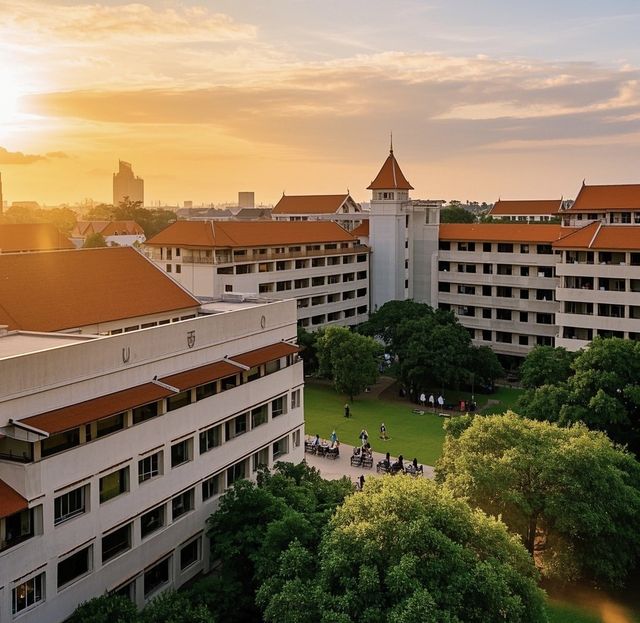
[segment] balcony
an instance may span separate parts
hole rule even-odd
[[[212,256],[208,257],[197,253],[184,253],[181,259],[183,264],[216,264],[257,262],[323,256],[337,256],[352,255],[369,251],[368,247],[364,245],[354,245],[353,247],[340,249],[329,249],[276,252],[273,248],[264,253],[248,254],[240,256],[235,256],[232,258],[230,254],[216,254],[215,258]],[[150,257],[155,261],[162,261],[158,254],[152,253]]]

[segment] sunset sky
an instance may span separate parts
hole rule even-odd
[[[145,179],[146,204],[233,201],[239,190],[254,190],[258,202],[273,203],[283,194],[340,193],[349,188],[356,200],[368,200],[367,186],[386,157],[391,129],[397,158],[415,190],[412,197],[489,201],[496,199],[574,197],[584,177],[591,183],[640,182],[640,4],[635,0],[480,1],[476,0],[204,0],[119,2],[94,0],[86,3],[57,0],[0,0],[0,161],[5,199],[56,203],[111,199],[111,177],[119,158],[132,162],[136,173]]]

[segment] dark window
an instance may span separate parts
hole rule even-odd
[[[286,413],[286,396],[280,397],[272,401],[272,417],[276,417]]]
[[[215,426],[200,433],[199,438],[200,454],[206,453],[213,448],[222,444],[222,426]]]
[[[498,243],[498,247],[497,249],[499,253],[513,253],[513,244],[511,243]]]
[[[133,409],[133,423],[138,424],[152,418],[156,417],[158,414],[158,402],[153,402]]]
[[[492,309],[490,308],[482,308],[482,317],[486,319],[491,319],[492,317]]]
[[[217,391],[216,382],[212,382],[204,385],[198,386],[196,389],[196,400],[198,401],[215,395]]]
[[[167,412],[183,407],[191,403],[191,394],[190,390],[187,390],[168,397],[167,400]]]
[[[4,541],[0,541],[0,551],[14,546],[34,536],[34,509],[27,509],[13,514],[5,518],[5,536]]]
[[[221,383],[221,387],[222,391],[225,391],[236,387],[237,385],[237,375],[233,375],[222,379]]]
[[[267,423],[268,419],[268,408],[266,404],[254,409],[251,412],[251,429],[255,428],[263,424]]]
[[[194,509],[194,489],[191,489],[173,498],[171,502],[172,508],[172,520],[175,520],[184,514]]]
[[[518,339],[519,341],[519,345],[528,346],[529,341],[529,337],[526,335],[520,335]]]
[[[115,530],[102,538],[102,560],[103,564],[120,553],[130,549],[131,545],[131,523]]]
[[[165,506],[162,505],[147,512],[141,515],[140,519],[141,539],[161,528],[165,525]]]
[[[224,491],[224,472],[211,477],[203,481],[202,486],[202,497],[203,501],[209,499],[215,495],[220,494]]]
[[[451,243],[448,241],[439,241],[439,250],[449,251],[451,247]]]
[[[120,430],[124,428],[124,420],[125,414],[121,413],[110,417],[101,419],[97,421],[97,437],[101,437]]]
[[[55,498],[54,503],[54,526],[76,516],[84,513],[86,509],[86,493],[88,489],[88,485],[73,490]]]
[[[125,467],[101,478],[99,482],[99,493],[100,503],[103,503],[128,491],[129,479],[129,468]]]
[[[483,245],[483,252],[491,252],[492,250],[492,244],[488,242],[484,242]]]
[[[491,341],[492,339],[492,331],[490,330],[483,330],[482,333],[482,337],[483,341]]]
[[[520,299],[529,299],[529,290],[525,289],[521,289],[520,292]]]
[[[520,272],[521,276],[525,276],[528,277],[529,275],[529,267],[527,266],[521,266],[520,268]]]
[[[192,439],[190,438],[179,442],[171,446],[171,467],[174,468],[191,460],[191,449]]]
[[[248,423],[248,413],[244,413],[226,422],[225,423],[225,440],[230,440],[243,434],[247,431]]]
[[[483,285],[482,288],[482,295],[485,296],[491,297],[492,295],[492,287],[488,285]]]
[[[167,558],[148,569],[144,574],[144,592],[145,598],[149,595],[156,589],[169,581],[169,558]]]
[[[491,264],[483,264],[483,274],[492,274],[493,272],[493,265]]]
[[[43,458],[79,445],[79,428],[74,428],[74,429],[53,435],[41,441],[41,455]]]
[[[64,560],[59,562],[57,566],[57,587],[60,588],[88,572],[91,568],[91,545],[68,557]]]
[[[450,283],[446,282],[439,282],[438,285],[438,291],[441,292],[450,292]]]
[[[138,461],[138,472],[139,482],[141,483],[157,476],[161,474],[162,461],[161,460],[162,452],[157,452]]]
[[[503,332],[498,331],[497,333],[496,331],[496,342],[505,343],[512,343],[512,335],[511,333]]]
[[[496,319],[501,320],[509,320],[509,322],[512,318],[512,311],[508,309],[498,308],[496,311]]]
[[[552,254],[552,246],[548,244],[538,244],[537,247],[537,253],[540,254]]]
[[[193,564],[199,561],[200,555],[200,540],[199,538],[181,548],[180,553],[180,569],[183,571]]]
[[[246,461],[241,461],[227,469],[227,485],[228,487],[237,481],[246,478]]]
[[[520,322],[528,322],[528,312],[523,312],[521,311],[519,315]]]

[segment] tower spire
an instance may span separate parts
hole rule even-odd
[[[393,154],[393,139],[392,130],[390,133],[390,154]]]

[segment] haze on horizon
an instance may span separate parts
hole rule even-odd
[[[632,0],[514,3],[501,0],[401,0],[392,3],[379,0],[269,0],[142,0],[138,1],[0,0],[0,161],[5,199],[74,203],[86,197],[109,202],[112,176],[119,158],[133,163],[135,173],[145,179],[146,204],[233,201],[238,190],[254,190],[258,202],[273,203],[283,194],[340,193],[349,188],[357,201],[369,198],[366,189],[387,154],[390,129],[399,163],[415,188],[413,197],[489,201],[501,198],[574,197],[584,177],[591,183],[640,182],[640,45],[640,6]]]

